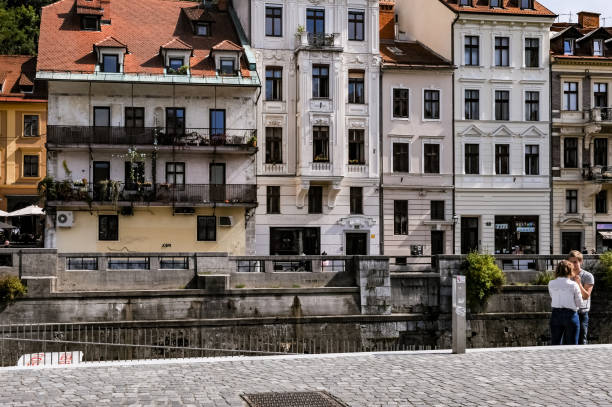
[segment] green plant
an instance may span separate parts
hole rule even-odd
[[[181,75],[187,75],[189,68],[187,65],[184,65],[179,68],[178,67],[177,73]]]
[[[599,257],[599,264],[597,268],[603,275],[603,281],[608,288],[612,288],[612,251],[607,251]]]
[[[257,145],[257,137],[254,135],[252,135],[249,139],[247,143],[248,144],[254,147],[258,146]]]
[[[466,291],[468,305],[473,309],[477,309],[485,305],[489,297],[494,294],[500,292],[502,287],[505,283],[505,276],[502,271],[495,263],[495,259],[492,255],[486,254],[480,254],[476,252],[470,252],[462,264],[461,269],[464,273],[466,277]]]
[[[551,271],[545,271],[543,272],[539,272],[537,275],[535,280],[533,284],[536,285],[548,285],[549,282],[555,278],[553,272]]]
[[[0,303],[10,303],[14,302],[18,298],[24,296],[27,292],[27,287],[25,287],[19,278],[14,276],[7,276],[0,278]]]
[[[297,30],[297,34],[300,35],[301,35],[306,31],[304,26],[302,25],[298,25]]]
[[[67,164],[66,160],[63,160],[62,163],[63,168],[65,172],[66,177],[71,180],[72,172],[69,168]]]
[[[38,189],[39,201],[42,207],[46,207],[47,202],[54,200],[57,198],[56,184],[52,176],[46,176],[40,181],[38,185]]]
[[[293,283],[292,288],[301,288],[301,285],[297,284],[294,284]]]
[[[234,286],[236,287],[234,288],[242,289],[240,288],[245,288],[245,284],[238,284]]]

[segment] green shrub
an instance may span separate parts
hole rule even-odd
[[[10,303],[14,302],[17,298],[21,297],[26,294],[28,288],[24,286],[21,281],[18,277],[10,276],[6,276],[1,278],[0,279],[0,303]]]
[[[467,302],[472,310],[477,309],[485,305],[489,297],[494,294],[500,292],[502,287],[505,283],[505,276],[502,271],[495,263],[495,258],[491,255],[473,252],[468,254],[466,259],[462,265],[462,270],[466,277]]]
[[[245,284],[236,284],[235,287],[236,288],[238,289],[245,288]]]
[[[597,268],[603,275],[603,281],[608,288],[612,288],[612,251],[607,251],[601,255],[599,259],[599,265]]]
[[[537,274],[536,278],[533,284],[536,285],[548,285],[548,284],[551,280],[555,279],[554,273],[551,271],[545,271]]]

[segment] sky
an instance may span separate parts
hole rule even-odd
[[[537,0],[542,4],[560,16],[560,21],[567,22],[570,16],[562,14],[572,13],[572,22],[577,22],[577,18],[576,13],[580,11],[589,11],[601,13],[601,18],[607,18],[605,25],[608,26],[612,26],[612,0],[543,0]]]

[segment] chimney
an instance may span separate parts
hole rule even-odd
[[[395,17],[395,12],[394,8],[395,2],[394,0],[381,0],[379,6],[379,18],[380,40],[394,40],[396,36]]]
[[[227,11],[228,9],[228,0],[218,0],[217,7],[219,11]]]
[[[599,22],[600,14],[591,12],[582,11],[578,13],[578,23],[582,28],[593,29],[599,28],[600,24]]]

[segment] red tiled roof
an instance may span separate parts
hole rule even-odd
[[[76,8],[77,14],[90,15],[103,15],[104,11],[102,9],[101,0],[76,0]]]
[[[111,36],[110,36],[95,44],[96,47],[120,48],[127,48],[127,46],[119,41],[115,38]]]
[[[204,8],[199,5],[194,7],[188,8],[183,8],[183,11],[189,20],[194,21],[206,22],[210,21],[214,21],[214,20],[206,8]]]
[[[3,84],[0,96],[0,101],[18,101],[46,99],[45,91],[37,86],[34,94],[26,94],[20,91],[19,85],[30,86],[34,84],[36,61],[36,57],[29,56],[9,55],[0,55],[0,84]]]
[[[239,46],[231,41],[227,40],[225,40],[213,46],[212,50],[231,51],[243,51],[243,47]]]
[[[128,44],[130,53],[124,56],[124,73],[135,73],[163,74],[163,61],[159,53],[161,46],[179,40],[193,48],[193,55],[190,59],[190,72],[192,76],[212,76],[216,74],[213,61],[208,57],[213,46],[225,40],[239,43],[239,37],[229,14],[215,9],[206,10],[206,15],[211,17],[213,21],[211,29],[213,35],[209,37],[194,35],[191,23],[181,10],[194,8],[194,3],[190,1],[156,0],[112,0],[113,18],[110,24],[101,24],[101,31],[88,31],[80,30],[80,17],[74,13],[75,0],[61,0],[42,9],[37,71],[61,71],[93,73],[95,69],[96,58],[93,52],[93,45],[111,36],[123,44]],[[241,60],[241,74],[246,77],[250,76],[246,61]],[[105,16],[108,1],[100,1],[105,9]]]
[[[557,15],[549,10],[538,2],[534,0],[534,9],[521,9],[519,6],[519,0],[503,0],[503,8],[491,8],[489,4],[489,0],[472,0],[473,6],[459,6],[459,0],[438,0],[454,11],[464,13],[475,13],[498,14],[514,15],[537,16],[555,17]]]
[[[193,48],[192,46],[184,42],[177,38],[173,39],[167,43],[161,46],[161,48],[175,50],[192,50]]]
[[[380,52],[384,65],[389,66],[413,66],[417,65],[428,66],[437,66],[449,68],[452,66],[451,62],[435,53],[420,43],[416,42],[381,41],[380,46]]]

